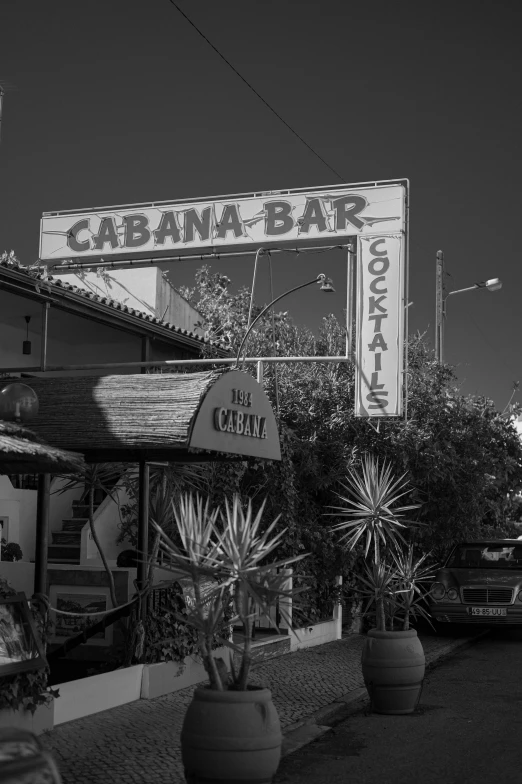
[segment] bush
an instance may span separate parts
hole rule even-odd
[[[11,562],[22,560],[23,554],[19,544],[11,542],[7,544],[4,538],[1,541],[1,560]]]

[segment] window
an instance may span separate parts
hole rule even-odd
[[[37,490],[38,486],[38,474],[17,474],[13,475],[9,475],[9,478],[14,489],[26,489]]]
[[[487,569],[492,568],[499,569],[522,568],[522,546],[510,546],[478,544],[474,545],[459,545],[448,559],[446,566],[450,568],[476,568]]]

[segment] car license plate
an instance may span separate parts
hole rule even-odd
[[[476,616],[480,616],[491,617],[506,616],[507,614],[506,608],[477,607],[471,607],[471,615]]]

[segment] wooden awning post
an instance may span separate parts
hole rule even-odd
[[[138,507],[138,523],[137,546],[138,553],[137,576],[137,580],[138,590],[143,590],[147,577],[148,545],[149,501],[149,467],[148,463],[144,461],[139,461],[139,484]],[[143,601],[141,617],[143,621],[146,614],[146,601]]]
[[[50,487],[50,474],[39,474],[38,480],[37,501],[36,528],[35,557],[34,588],[34,593],[47,594],[47,574],[49,531]]]

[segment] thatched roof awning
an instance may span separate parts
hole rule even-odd
[[[30,430],[16,423],[0,421],[0,474],[51,473],[79,472],[85,467],[82,455],[63,450],[44,443]]]
[[[31,379],[30,383],[39,398],[39,414],[33,427],[39,434],[61,448],[80,450],[88,462],[116,460],[122,461],[195,459],[195,454],[204,451],[280,459],[278,432],[271,406],[261,386],[249,374],[238,371],[210,371],[187,374],[88,376]],[[240,396],[233,390],[241,390]]]

